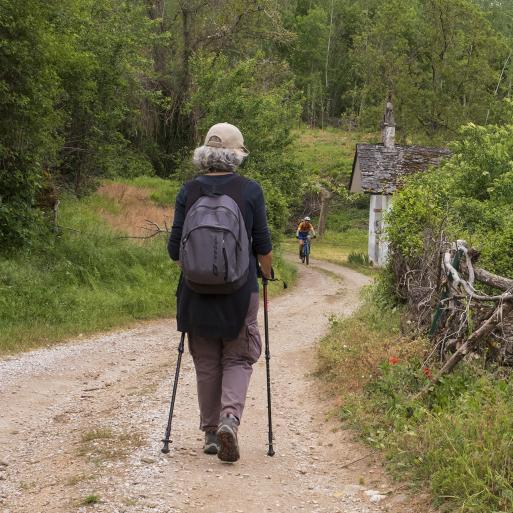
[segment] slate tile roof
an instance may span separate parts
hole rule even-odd
[[[402,178],[410,174],[426,171],[428,168],[439,165],[443,158],[449,157],[452,153],[446,148],[435,148],[416,146],[401,146],[397,145],[392,148],[386,148],[381,144],[357,144],[349,188],[351,192],[364,192],[376,194],[393,194],[401,184]]]

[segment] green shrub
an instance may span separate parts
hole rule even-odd
[[[400,474],[407,474],[420,482],[428,482],[436,503],[444,505],[444,510],[472,513],[507,512],[513,510],[513,455],[511,448],[513,441],[513,379],[501,379],[471,367],[462,368],[443,379],[433,392],[422,400],[411,400],[412,395],[428,382],[419,360],[413,360],[395,365],[382,364],[380,377],[368,384],[364,397],[345,407],[343,417],[352,419],[361,430],[367,442],[384,449],[392,469]]]
[[[50,161],[56,154],[59,138],[56,132],[62,117],[60,111],[53,106],[59,92],[59,83],[53,63],[53,53],[56,49],[55,41],[50,34],[46,14],[47,9],[42,2],[31,0],[21,3],[14,0],[3,0],[0,12],[0,30],[2,37],[0,56],[0,91],[0,250],[29,243],[32,236],[32,228],[39,217],[32,207],[41,182],[43,163]]]
[[[351,264],[357,265],[368,266],[370,263],[368,255],[363,253],[352,251],[348,256],[347,261]]]
[[[480,265],[494,272],[508,276],[513,275],[513,255],[511,251],[513,239],[513,149],[513,125],[481,127],[471,124],[462,128],[459,140],[452,145],[453,157],[438,169],[411,177],[404,188],[395,195],[392,210],[388,217],[388,237],[393,251],[408,259],[422,256],[425,235],[429,230],[436,235],[443,229],[447,237],[454,239],[464,239],[481,251]]]

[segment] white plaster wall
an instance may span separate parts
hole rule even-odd
[[[370,202],[369,227],[368,248],[368,253],[369,259],[375,266],[380,267],[385,264],[388,254],[388,243],[386,240],[386,228],[383,216],[391,208],[392,199],[392,195],[371,195]]]
[[[379,226],[378,214],[381,207],[381,196],[377,195],[371,195],[370,200],[369,226],[368,243],[368,253],[369,259],[374,265],[378,266],[378,246],[377,233]]]
[[[388,252],[389,246],[386,235],[386,224],[384,220],[384,215],[390,210],[392,202],[392,195],[382,195],[381,198],[381,209],[380,230],[378,244],[379,249],[378,254],[378,266],[382,266],[385,265],[388,257]]]

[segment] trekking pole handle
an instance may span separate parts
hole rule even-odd
[[[288,283],[283,280],[279,278],[276,278],[274,274],[274,269],[271,268],[271,277],[269,278],[265,277],[262,271],[260,265],[258,268],[258,275],[261,277],[263,286],[267,286],[269,281],[270,282],[282,282],[283,284],[283,288],[286,289],[288,288]]]
[[[288,288],[288,283],[283,280],[278,278],[274,278],[270,279],[268,278],[262,277],[262,281],[264,285],[267,285],[267,282],[282,282],[283,284],[283,288],[286,289]]]

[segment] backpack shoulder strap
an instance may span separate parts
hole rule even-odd
[[[239,175],[235,175],[234,179],[232,179],[229,183],[224,185],[221,193],[229,196],[235,201],[244,217],[244,214],[246,209],[244,196],[244,192],[246,185],[247,179]]]
[[[245,209],[244,190],[246,185],[247,179],[239,175],[234,175],[234,178],[225,184],[213,185],[213,186],[202,184],[198,179],[191,180],[185,184],[187,192],[187,197],[185,213],[187,214],[192,206],[201,196],[208,195],[228,195],[235,201],[244,216]]]
[[[200,197],[204,195],[203,188],[202,184],[197,180],[194,179],[187,182],[185,186],[187,193],[187,197],[185,211],[186,215],[192,206]]]

